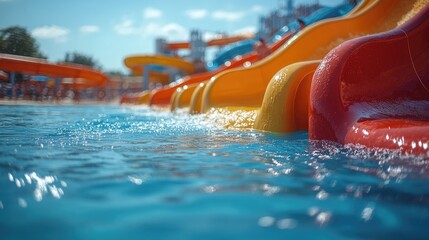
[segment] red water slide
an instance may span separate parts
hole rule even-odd
[[[0,70],[12,72],[16,72],[37,75],[44,75],[59,78],[72,78],[74,81],[73,87],[76,88],[99,87],[104,87],[108,81],[108,77],[104,74],[91,68],[85,66],[74,64],[66,63],[54,64],[42,59],[21,56],[6,54],[0,54]]]
[[[345,144],[359,144],[369,147],[394,149],[413,154],[429,156],[429,4],[409,21],[391,31],[359,38],[347,42],[334,49],[323,59],[314,76],[310,96],[309,137],[314,140],[330,140]]]

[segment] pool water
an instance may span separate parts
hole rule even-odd
[[[429,160],[422,157],[403,156],[395,152],[370,150],[358,147],[343,147],[332,143],[308,141],[306,132],[283,135],[250,131],[236,131],[219,129],[203,117],[169,113],[141,107],[95,106],[0,106],[0,239],[243,239],[427,239],[429,232]]]

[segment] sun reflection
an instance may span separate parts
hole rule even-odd
[[[369,221],[372,217],[374,209],[373,207],[368,206],[364,208],[361,214],[361,216],[365,221]]]
[[[296,220],[288,218],[284,219],[280,219],[277,223],[277,227],[280,229],[292,229],[297,227],[298,223]]]
[[[280,192],[280,187],[274,186],[272,186],[268,184],[264,184],[262,187],[263,192],[264,190],[264,195],[269,196],[270,196],[276,193]]]
[[[320,224],[324,224],[328,222],[331,219],[332,215],[330,212],[320,212],[316,217],[316,221]]]
[[[310,207],[307,211],[309,215],[313,217],[317,215],[315,214],[318,214],[320,210],[319,208],[314,206],[315,207]]]
[[[206,186],[203,188],[204,192],[209,193],[213,193],[217,191],[218,189],[218,187],[213,185],[211,186]]]
[[[60,199],[64,194],[63,188],[67,187],[67,183],[63,181],[59,181],[60,187],[56,186],[55,183],[58,181],[56,177],[52,176],[46,176],[42,177],[34,172],[29,173],[25,173],[23,178],[15,177],[10,173],[8,173],[8,177],[10,181],[15,183],[15,185],[19,188],[25,187],[27,185],[35,185],[35,188],[33,192],[33,196],[35,200],[39,202],[42,201],[45,195],[49,194],[55,198]],[[27,207],[27,202],[23,199],[19,197],[18,204],[23,208]]]
[[[128,179],[133,183],[137,185],[141,185],[144,181],[144,179],[130,176],[128,176]]]
[[[287,229],[293,229],[297,227],[299,225],[298,224],[297,220],[290,218],[285,218],[277,220],[274,217],[270,216],[266,216],[259,218],[258,223],[258,225],[261,227],[270,227],[276,225],[278,229],[284,230]]]
[[[321,190],[316,196],[317,199],[320,200],[325,200],[327,199],[329,194],[323,190]]]
[[[275,218],[270,216],[263,216],[265,217],[261,217],[258,221],[258,225],[262,227],[267,227],[272,226],[275,222]]]
[[[28,206],[26,200],[25,200],[22,198],[18,198],[18,205],[23,208],[26,208]]]

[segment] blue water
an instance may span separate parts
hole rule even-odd
[[[133,108],[110,106],[0,106],[0,239],[294,239],[427,239],[429,231],[429,161],[422,158],[402,156],[394,152],[371,151],[356,147],[342,147],[332,143],[308,141],[306,132],[284,135],[256,132],[244,132],[219,129],[203,117],[159,112],[145,108]]]

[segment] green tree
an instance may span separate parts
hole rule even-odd
[[[95,59],[91,56],[86,55],[81,53],[75,52],[71,53],[66,53],[65,55],[64,62],[73,63],[79,64],[91,67],[95,69],[97,69],[101,70],[101,67]]]
[[[25,28],[17,26],[13,26],[0,30],[0,52],[10,54],[33,57],[42,58],[48,58],[39,51],[39,46],[35,39],[31,35]]]

